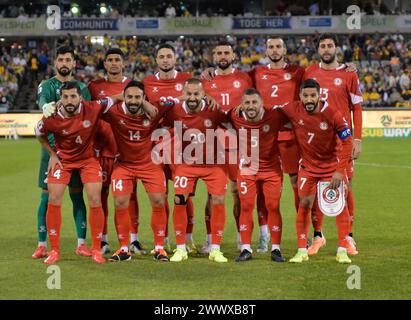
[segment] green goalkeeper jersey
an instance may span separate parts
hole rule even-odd
[[[43,105],[47,103],[53,102],[57,102],[61,96],[60,89],[63,83],[56,78],[57,77],[53,77],[47,80],[43,80],[39,85],[38,90],[38,96],[37,98],[40,109],[42,109]],[[91,100],[91,96],[86,84],[80,81],[73,79],[71,80],[79,84],[81,91],[82,98],[85,100]],[[51,133],[47,136],[51,146],[54,147],[54,137]]]

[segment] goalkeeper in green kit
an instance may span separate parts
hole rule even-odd
[[[60,88],[64,82],[73,81],[72,73],[75,66],[75,61],[74,50],[66,45],[57,49],[56,56],[54,63],[56,72],[56,76],[41,82],[38,88],[38,104],[41,110],[44,105],[56,103],[60,98]],[[83,187],[78,171],[74,171],[69,184],[70,192],[70,197],[73,204],[73,214],[75,222],[78,241],[76,250],[76,254],[84,256],[91,256],[91,249],[87,247],[85,242],[87,226],[86,213],[86,209],[82,193]],[[49,155],[46,150],[42,149],[39,173],[39,186],[42,190],[41,199],[37,214],[38,240],[38,246],[32,256],[33,259],[37,259],[47,257],[47,234],[46,217],[48,201],[47,178],[47,174],[49,170]],[[92,100],[86,84],[78,81],[81,91],[84,100]],[[54,147],[54,136],[49,134],[48,139],[52,147]]]

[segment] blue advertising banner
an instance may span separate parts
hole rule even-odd
[[[265,17],[261,18],[233,18],[233,29],[273,29],[271,28],[280,29],[287,29],[291,28],[290,23],[290,17]]]
[[[138,19],[140,20],[136,20],[136,28],[139,29],[158,29],[159,25],[158,19]]]
[[[331,27],[332,25],[332,18],[330,17],[321,17],[319,18],[309,18],[309,27]]]
[[[92,18],[88,19],[72,18],[67,19],[61,19],[61,30],[118,30],[117,19],[110,19]]]

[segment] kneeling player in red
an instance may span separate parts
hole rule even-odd
[[[277,262],[286,262],[281,254],[280,247],[282,228],[282,220],[279,207],[283,179],[278,144],[278,133],[284,121],[284,116],[277,110],[264,108],[260,94],[256,89],[250,88],[245,91],[243,95],[240,114],[231,113],[231,121],[237,132],[239,140],[239,153],[238,188],[241,201],[240,226],[241,244],[241,254],[235,261],[240,262],[252,259],[251,241],[253,229],[253,213],[257,194],[263,193],[265,201],[264,205],[268,214],[267,219],[272,241],[271,260]]]
[[[300,200],[296,223],[298,244],[298,252],[289,262],[300,263],[308,260],[307,245],[310,212],[316,198],[323,195],[317,194],[317,188],[320,187],[319,182],[329,182],[329,188],[334,190],[336,196],[339,192],[343,206],[341,213],[336,216],[336,220],[338,231],[338,246],[336,260],[340,263],[352,263],[347,254],[347,239],[349,224],[349,216],[347,207],[344,203],[344,192],[340,185],[347,182],[345,169],[350,158],[352,150],[352,141],[351,132],[347,122],[336,108],[325,101],[320,101],[320,85],[313,79],[307,79],[302,83],[300,91],[300,101],[291,103],[280,108],[291,121],[300,149],[301,158],[298,179],[298,188]],[[338,147],[336,135],[341,142],[342,148]]]
[[[61,205],[64,192],[70,180],[73,170],[78,170],[87,193],[89,205],[91,234],[92,238],[92,260],[98,263],[104,263],[105,259],[101,256],[100,244],[104,221],[104,216],[101,201],[102,175],[100,164],[94,155],[93,146],[93,140],[99,115],[110,102],[106,99],[97,101],[82,101],[80,88],[76,82],[66,82],[61,88],[61,105],[56,114],[49,118],[44,118],[37,124],[36,134],[40,142],[50,155],[50,159],[48,179],[49,199],[46,218],[51,247],[48,257],[44,262],[51,265],[60,259],[60,249]],[[46,137],[47,133],[53,133],[56,141],[56,150],[52,149]]]

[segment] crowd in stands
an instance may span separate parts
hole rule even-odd
[[[363,94],[364,107],[406,106],[411,107],[411,87],[410,83],[411,75],[411,38],[405,38],[400,34],[369,34],[361,35],[340,36],[340,49],[338,54],[339,62],[352,61],[357,65],[360,78],[360,87]],[[125,74],[129,77],[140,80],[156,71],[155,52],[156,45],[160,43],[158,38],[139,38],[134,36],[124,37],[110,37],[106,35],[96,42],[96,38],[90,37],[61,37],[56,41],[57,45],[67,44],[74,47],[77,55],[76,78],[86,82],[104,75],[103,59],[106,49],[110,47],[120,47],[125,54]],[[0,92],[11,104],[20,83],[25,70],[31,79],[39,78],[32,66],[36,66],[43,79],[53,76],[52,59],[48,55],[49,50],[43,44],[42,48],[27,50],[15,48],[2,48],[0,59]],[[169,41],[176,49],[178,58],[178,70],[190,73],[194,76],[199,76],[204,69],[213,65],[212,49],[221,38],[202,38],[180,37]],[[238,38],[229,36],[226,40],[232,41],[237,57],[236,66],[245,72],[251,70],[254,66],[268,62],[265,56],[265,38],[256,37]],[[316,48],[318,34],[308,36],[291,36],[285,37],[287,49],[287,60],[291,63],[306,67],[319,61]]]
[[[261,1],[211,0],[206,1],[186,0],[182,1],[172,0],[140,0],[122,1],[108,0],[100,2],[81,0],[74,1],[78,7],[78,13],[70,10],[74,2],[65,0],[59,0],[59,4],[63,17],[107,17],[111,18],[128,17],[170,17],[205,16],[243,16],[247,17],[258,16],[323,15],[333,14],[337,15],[344,14],[348,5],[357,5],[363,13],[368,15],[407,14],[406,8],[394,7],[391,1],[390,7],[380,0],[356,0],[352,1],[344,0],[337,1],[297,0],[293,1],[277,0],[268,4]],[[0,4],[0,17],[18,18],[33,17],[38,17],[45,14],[47,2],[31,2],[15,1],[13,2]],[[106,9],[103,13],[100,9],[103,2]]]

